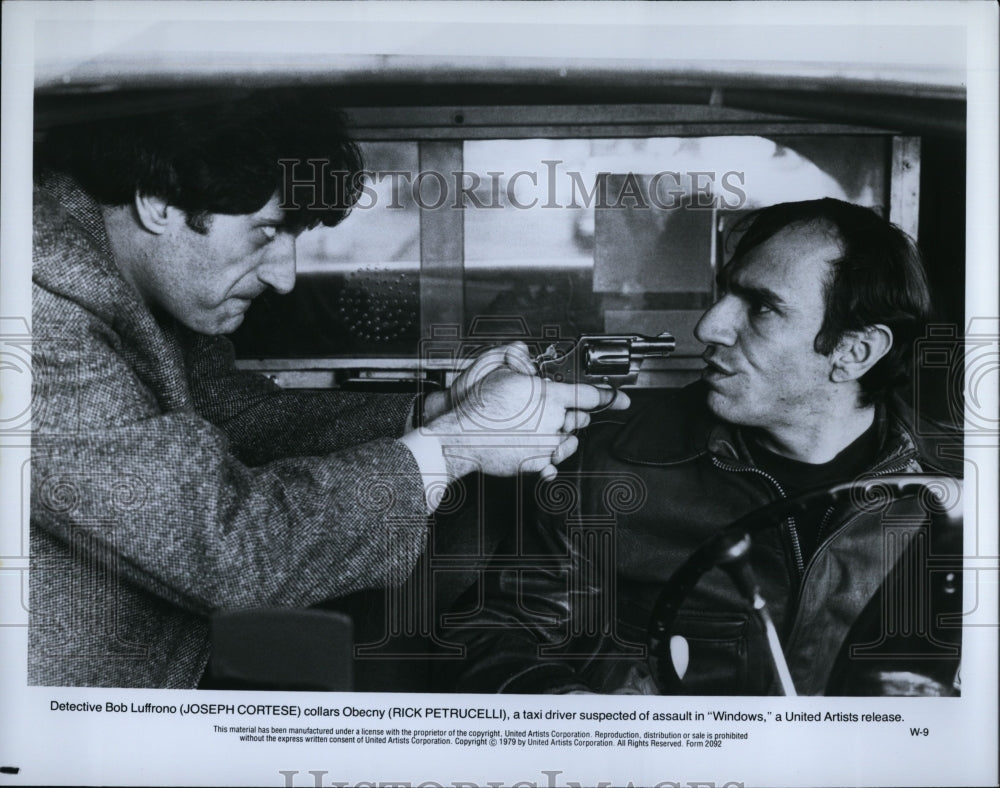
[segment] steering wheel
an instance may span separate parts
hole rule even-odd
[[[848,502],[862,509],[876,510],[907,498],[919,498],[932,518],[946,520],[946,532],[960,543],[961,510],[959,505],[961,481],[949,476],[924,474],[899,474],[865,479],[809,491],[792,498],[779,500],[747,514],[702,544],[670,577],[654,604],[647,629],[647,641],[650,671],[661,694],[683,694],[683,686],[671,653],[670,642],[677,614],[691,591],[705,573],[716,567],[724,569],[747,601],[764,628],[777,678],[784,694],[795,694],[778,637],[747,558],[754,535],[790,517]]]

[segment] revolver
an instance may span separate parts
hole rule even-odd
[[[540,375],[556,382],[602,384],[610,385],[616,388],[636,383],[643,360],[647,358],[669,356],[675,349],[675,338],[667,331],[655,337],[633,334],[583,334],[574,342],[570,340],[554,343],[534,359]]]

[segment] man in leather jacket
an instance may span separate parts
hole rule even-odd
[[[753,214],[730,262],[719,274],[719,300],[703,315],[694,333],[707,347],[701,382],[665,395],[640,411],[595,425],[585,433],[573,469],[526,492],[515,539],[497,554],[476,595],[459,602],[453,619],[466,622],[444,634],[467,647],[467,659],[450,688],[464,692],[766,694],[779,689],[763,631],[727,573],[713,567],[689,593],[672,626],[671,662],[684,679],[663,685],[649,668],[647,634],[652,612],[668,578],[700,545],[731,523],[771,502],[855,478],[904,473],[958,472],[946,449],[922,442],[912,414],[892,392],[908,376],[913,340],[922,334],[931,307],[926,282],[914,245],[902,232],[868,209],[829,199],[773,206]],[[946,638],[926,624],[933,616],[892,591],[912,579],[926,601],[928,573],[913,562],[927,551],[928,513],[913,501],[866,505],[830,500],[755,531],[748,561],[776,625],[795,687],[800,694],[952,693],[958,661],[957,629]],[[859,618],[870,630],[853,629]],[[899,639],[900,630],[918,635]]]

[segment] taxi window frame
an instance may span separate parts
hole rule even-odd
[[[343,108],[354,136],[360,142],[404,142],[417,144],[419,171],[462,172],[464,142],[474,140],[753,136],[768,138],[828,136],[876,136],[884,139],[889,147],[887,198],[890,220],[916,239],[919,231],[920,181],[920,137],[891,128],[845,122],[826,121],[721,106],[710,98],[708,104],[626,104],[390,106],[357,106]],[[436,336],[435,347],[440,347],[440,326],[455,326],[456,359],[468,316],[464,312],[464,210],[432,210],[423,205],[419,207],[420,278],[433,276],[435,288],[420,288],[420,338]],[[286,388],[322,388],[429,379],[446,386],[456,370],[452,365],[419,358],[412,357],[241,358],[239,367],[263,373]],[[674,358],[663,364],[662,374],[653,373],[653,385],[680,385],[702,363],[697,359]]]

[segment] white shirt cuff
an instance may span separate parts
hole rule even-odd
[[[412,430],[398,439],[412,452],[422,477],[428,513],[432,513],[438,508],[450,481],[447,470],[447,466],[440,441],[432,435],[426,434],[419,430]]]

